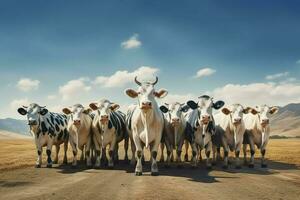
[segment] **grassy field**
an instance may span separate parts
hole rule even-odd
[[[10,170],[20,168],[28,167],[32,167],[35,165],[36,155],[36,150],[34,144],[32,140],[23,140],[17,139],[15,140],[0,140],[0,171]],[[300,139],[272,139],[269,144],[266,157],[270,160],[289,164],[293,164],[300,167]],[[121,143],[120,148],[120,159],[123,159],[124,153],[123,149],[123,145]],[[72,156],[71,149],[69,146],[68,157],[69,162],[71,162]],[[60,158],[59,163],[62,163],[63,151],[63,144],[61,147]],[[46,157],[44,149],[43,154],[43,164],[45,164]],[[146,159],[149,158],[148,151],[145,151]],[[260,154],[257,150],[256,157],[260,156]],[[160,154],[159,152],[158,158],[160,158]],[[229,155],[233,156],[233,152]],[[129,154],[131,158],[130,149]],[[52,149],[55,151],[55,148]]]

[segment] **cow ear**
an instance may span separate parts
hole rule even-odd
[[[217,110],[224,106],[225,102],[224,104],[224,101],[218,101],[214,103],[213,104],[213,108]]]
[[[70,109],[68,108],[64,108],[63,107],[62,112],[67,115],[71,113]]]
[[[19,107],[17,111],[20,113],[18,114],[25,115],[27,114],[27,110],[21,107],[20,108]]]
[[[198,108],[198,104],[195,102],[191,100],[186,103],[190,108],[194,110]]]
[[[40,112],[41,115],[44,115],[48,113],[48,110],[45,108],[43,108]]]
[[[168,93],[168,91],[164,89],[160,89],[157,93],[155,90],[154,95],[159,98],[164,98]]]
[[[97,103],[90,103],[89,106],[92,110],[97,110],[98,108]]]
[[[163,113],[167,113],[169,111],[167,107],[163,105],[161,107],[160,105],[160,109]]]
[[[117,104],[113,103],[110,107],[110,108],[112,111],[116,111],[120,106]]]
[[[259,112],[255,109],[253,108],[250,110],[253,115],[255,115]]]
[[[185,113],[186,112],[188,111],[190,107],[188,105],[184,105],[181,109],[181,111]]]
[[[243,109],[243,113],[246,114],[250,113],[248,112],[251,111],[252,108],[250,107],[246,107],[248,108]]]
[[[88,114],[93,111],[92,110],[91,108],[85,108],[83,111],[84,114]]]
[[[278,107],[272,106],[274,107],[271,107],[269,112],[270,114],[274,114],[278,112],[279,108],[278,110]]]
[[[227,108],[223,108],[221,111],[226,115],[228,115],[231,111]]]
[[[138,93],[132,89],[126,89],[125,92],[128,96],[132,98],[136,98],[138,95]]]

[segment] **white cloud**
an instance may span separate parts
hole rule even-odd
[[[101,86],[102,87],[112,88],[113,87],[120,87],[125,86],[125,85],[134,81],[134,77],[137,76],[140,81],[145,80],[152,80],[157,73],[158,73],[159,69],[157,68],[145,66],[141,66],[141,67],[131,72],[125,71],[127,70],[122,71],[118,71],[113,74],[114,75],[108,76],[99,76],[95,79],[93,83]]]
[[[10,104],[11,109],[16,110],[20,107],[23,106],[28,106],[30,103],[28,99],[26,98],[22,98],[24,99],[17,99],[13,100]]]
[[[296,64],[300,64],[300,60],[298,60],[297,59]]]
[[[268,80],[272,80],[280,78],[285,77],[289,75],[289,72],[282,72],[284,73],[280,73],[269,75],[268,74],[265,78]]]
[[[40,87],[39,86],[40,81],[38,80],[32,80],[28,78],[22,78],[18,81],[17,86],[17,88],[21,90],[21,91],[28,92],[32,90],[36,90]]]
[[[212,75],[213,74],[217,71],[211,68],[204,68],[199,70],[198,70],[196,75],[195,78],[199,78]]]
[[[138,34],[135,34],[128,39],[129,40],[124,41],[121,43],[121,47],[125,49],[132,49],[140,47],[142,44],[142,42],[138,40]]]
[[[71,99],[79,97],[85,93],[91,90],[91,86],[88,86],[87,83],[88,79],[86,78],[78,78],[80,79],[72,80],[68,81],[65,85],[59,87],[59,92],[62,96],[62,100],[66,101]]]
[[[47,99],[52,100],[56,99],[58,97],[55,95],[49,95],[48,94]]]
[[[189,100],[197,100],[197,96],[193,94],[187,93],[189,94],[177,94],[169,93],[166,97],[160,100],[159,101],[163,103],[175,103],[173,102],[185,103]]]
[[[240,103],[246,106],[251,106],[264,104],[273,105],[277,105],[282,106],[291,103],[300,102],[300,84],[294,83],[252,83],[244,85],[234,84],[228,84],[223,87],[217,88],[210,93],[216,100],[221,99],[227,104]]]

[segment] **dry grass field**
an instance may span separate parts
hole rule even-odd
[[[8,170],[26,167],[30,166],[34,166],[36,158],[36,151],[34,143],[31,139],[23,140],[17,139],[12,140],[0,140],[0,171]],[[281,162],[289,164],[293,164],[300,167],[300,139],[271,139],[267,149],[267,154],[266,156],[269,160]],[[122,159],[124,155],[123,148],[123,144],[120,144],[120,158]],[[71,148],[69,146],[68,155],[68,159],[70,163],[72,158]],[[63,150],[63,144],[60,151],[60,158],[59,162],[62,162]],[[45,149],[43,152],[43,162],[45,165],[46,158]],[[148,151],[145,151],[146,159],[149,159]],[[259,157],[260,155],[259,151],[256,152],[256,157]],[[131,152],[129,148],[129,154],[131,158]],[[160,152],[157,157],[160,158]],[[53,148],[53,152],[55,152],[55,148]],[[191,152],[188,154],[191,155]],[[233,153],[230,154],[233,156]],[[79,153],[78,158],[79,158]]]
[[[159,163],[159,176],[150,176],[150,164],[148,161],[143,167],[143,176],[134,176],[134,166],[129,165],[122,161],[115,166],[114,169],[107,169],[105,166],[100,169],[88,169],[82,163],[75,169],[68,165],[61,165],[63,152],[60,155],[60,164],[56,165],[51,169],[45,167],[45,150],[43,158],[44,160],[42,168],[38,169],[34,168],[36,156],[36,151],[32,140],[7,139],[0,141],[0,200],[5,199],[55,199],[59,200],[64,199],[106,199],[110,200],[117,199],[126,199],[130,200],[135,199],[165,199],[169,200],[190,199],[200,199],[212,200],[216,199],[229,200],[242,199],[246,200],[250,199],[279,200],[292,200],[299,199],[300,193],[300,139],[275,139],[271,140],[267,152],[268,164],[268,168],[261,168],[258,158],[254,169],[249,169],[246,165],[239,169],[235,169],[233,165],[225,170],[221,168],[221,162],[211,170],[206,170],[204,162],[200,163],[198,168],[191,168],[190,163],[185,163],[183,168],[177,168],[175,164],[171,165],[171,168],[165,168],[163,163]],[[149,152],[145,151],[146,162],[149,158]],[[69,162],[71,162],[71,149],[69,149]],[[121,160],[124,155],[123,149],[120,153]]]

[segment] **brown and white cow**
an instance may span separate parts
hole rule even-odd
[[[142,156],[144,145],[146,148],[150,147],[152,165],[151,163],[151,175],[158,175],[158,170],[156,158],[159,145],[161,140],[164,124],[164,120],[163,115],[159,108],[155,98],[162,98],[167,95],[167,91],[163,89],[155,92],[154,85],[159,81],[157,76],[155,82],[139,82],[135,76],[135,82],[139,85],[138,90],[126,89],[126,93],[129,97],[134,98],[138,98],[138,105],[134,107],[128,113],[127,120],[128,124],[127,125],[136,147],[137,158],[137,162],[135,170],[135,175],[142,175]]]
[[[277,113],[279,109],[277,109],[279,108],[274,106],[270,107],[266,105],[261,105],[263,106],[255,106],[257,107],[251,109],[249,114],[245,115],[244,116],[245,125],[246,129],[244,137],[244,147],[243,145],[244,159],[245,163],[247,163],[246,156],[246,152],[247,144],[249,144],[250,148],[251,156],[250,160],[249,167],[252,168],[254,167],[254,163],[255,145],[260,149],[261,155],[261,167],[267,167],[267,165],[265,159],[266,148],[267,146],[270,134],[270,115]]]
[[[247,114],[250,109],[248,106],[245,110],[242,105],[238,104],[235,104],[222,108],[221,112],[214,115],[216,129],[215,132],[214,148],[213,149],[214,151],[222,146],[224,150],[224,161],[223,168],[228,168],[228,155],[229,151],[234,151],[236,159],[235,167],[238,169],[240,168],[239,156],[243,141],[243,138],[245,130],[245,126],[243,118],[243,114]],[[215,156],[212,160],[216,160]]]
[[[89,168],[92,165],[90,152],[91,154],[92,138],[92,132],[91,128],[92,122],[92,118],[90,114],[91,110],[90,108],[85,108],[80,104],[79,104],[72,105],[74,106],[63,108],[62,112],[63,111],[68,117],[68,124],[67,128],[69,132],[70,136],[69,141],[73,151],[73,160],[72,165],[73,167],[77,166],[77,155],[78,149],[80,149],[82,153],[81,155],[85,154],[86,158],[86,164]],[[82,155],[81,160],[83,157]]]

